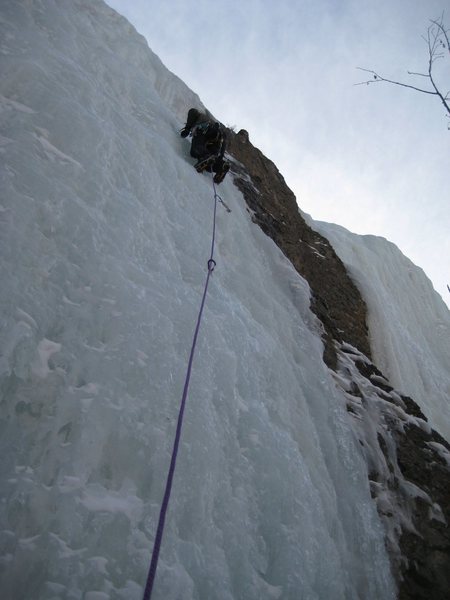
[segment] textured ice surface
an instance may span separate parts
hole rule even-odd
[[[422,270],[405,257],[395,245],[383,238],[375,236],[354,234],[335,224],[312,222],[312,226],[328,238],[361,290],[367,303],[369,312],[368,321],[374,361],[389,379],[392,385],[416,401],[435,429],[450,442],[450,313],[447,307]]]
[[[1,254],[0,465],[2,496],[0,507],[0,558],[2,598],[10,600],[134,600],[140,598],[147,571],[169,459],[189,348],[206,272],[212,213],[212,186],[207,176],[197,176],[188,153],[189,143],[177,135],[189,106],[200,103],[181,81],[167,71],[130,25],[105,5],[93,0],[1,2],[1,80],[0,115],[3,153],[0,250]],[[228,177],[219,189],[233,213],[218,209],[217,266],[211,284],[195,361],[179,457],[154,594],[155,600],[374,599],[395,597],[381,528],[369,491],[366,467],[350,428],[341,393],[323,363],[319,328],[309,309],[309,289],[270,240],[251,222],[242,198]]]
[[[408,413],[402,397],[394,390],[386,387],[387,382],[384,378],[376,375],[364,376],[360,373],[358,366],[361,362],[370,362],[357,350],[348,344],[343,344],[338,352],[338,372],[332,376],[344,392],[348,409],[355,432],[360,442],[368,466],[372,495],[375,500],[386,531],[386,539],[389,551],[397,570],[401,568],[402,563],[407,563],[407,559],[402,554],[399,542],[405,531],[416,533],[417,497],[428,505],[431,517],[445,523],[441,507],[432,501],[426,492],[404,477],[397,455],[398,449],[393,432],[408,435],[409,426],[423,428],[430,434],[430,426],[422,419]],[[441,444],[429,443],[427,445],[437,450],[442,457],[449,454]]]

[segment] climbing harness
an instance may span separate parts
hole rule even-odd
[[[214,255],[216,227],[216,222],[217,202],[220,201],[225,205],[216,190],[216,186],[213,180],[214,199],[213,222],[211,247],[210,256],[207,262],[207,274],[205,282],[204,289],[193,338],[182,396],[180,406],[170,465],[168,473],[164,495],[160,510],[159,518],[152,555],[143,597],[143,600],[150,600],[154,583],[166,516],[170,497],[181,433],[184,412],[188,391],[196,344],[199,331],[208,288],[210,277],[216,266]]]

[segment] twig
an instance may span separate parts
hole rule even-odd
[[[443,12],[439,20],[429,20],[433,24],[428,27],[426,35],[421,36],[428,48],[428,72],[426,73],[407,71],[408,75],[424,77],[429,79],[432,89],[426,89],[399,81],[395,81],[382,76],[374,70],[357,67],[358,69],[371,74],[372,78],[365,81],[359,82],[353,85],[367,85],[375,83],[385,82],[402,87],[411,89],[418,92],[430,95],[437,95],[444,106],[447,113],[446,117],[450,117],[450,91],[444,95],[439,89],[434,79],[432,70],[435,62],[446,55],[440,49],[445,47],[450,54],[450,42],[449,35],[450,29],[446,30],[443,23],[444,15]],[[442,39],[443,35],[445,42]]]

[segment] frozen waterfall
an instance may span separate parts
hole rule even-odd
[[[187,108],[200,100],[162,64],[128,22],[98,0],[1,2],[1,160],[0,249],[1,255],[0,420],[2,500],[0,507],[1,587],[4,600],[137,600],[142,596],[169,459],[184,373],[208,258],[213,189],[207,176],[195,174],[188,151],[189,143],[178,136]],[[366,467],[347,419],[345,401],[322,360],[321,329],[309,309],[309,288],[276,247],[251,220],[240,194],[228,177],[219,189],[233,213],[218,210],[217,266],[211,284],[196,356],[179,457],[154,594],[155,600],[279,600],[387,599],[396,597],[380,524],[369,491]]]

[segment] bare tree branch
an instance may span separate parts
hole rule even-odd
[[[438,29],[444,37],[446,41],[446,47],[450,55],[450,42],[448,33],[450,30],[446,30],[443,25],[443,21],[444,15],[443,13],[439,21],[431,20],[431,21]],[[444,45],[442,42],[442,46],[444,47]]]
[[[436,30],[432,25],[428,29],[429,51],[429,67],[428,72],[430,81],[434,89],[436,94],[440,99],[444,106],[448,114],[450,115],[450,107],[445,98],[438,88],[433,77],[432,71],[432,67],[434,60],[437,45],[440,38],[440,32],[445,31],[442,24],[442,18]],[[432,38],[432,42],[430,45],[430,36]]]
[[[375,83],[383,82],[387,82],[396,85],[412,89],[427,94],[436,95],[436,91],[430,90],[426,90],[418,87],[388,79],[381,76],[373,70],[365,69],[357,66],[357,69],[368,72],[373,74],[374,78],[366,81],[360,82],[353,85],[367,85]],[[429,77],[429,74],[424,76]]]
[[[373,70],[359,67],[357,69],[371,74],[373,78],[354,84],[357,85],[368,85],[376,83],[384,82],[411,89],[418,92],[430,95],[434,95],[438,97],[445,108],[447,117],[450,117],[450,91],[444,95],[440,90],[433,73],[433,67],[437,60],[444,58],[448,53],[450,56],[450,42],[449,35],[450,29],[444,28],[444,12],[438,20],[430,20],[431,24],[428,28],[426,35],[421,36],[427,45],[428,55],[428,64],[427,73],[423,73],[412,71],[407,71],[408,75],[424,77],[428,79],[430,83],[431,89],[427,89],[399,81],[392,80],[385,77]]]

